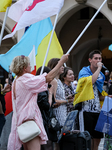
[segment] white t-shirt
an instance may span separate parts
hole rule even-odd
[[[94,99],[88,100],[82,103],[82,107],[83,111],[90,112],[100,113],[101,110],[99,97],[98,92],[97,86],[94,84],[93,85]]]

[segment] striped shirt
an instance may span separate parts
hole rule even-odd
[[[16,95],[16,99],[14,99],[14,94],[13,92],[14,84],[13,82],[12,89],[12,98],[15,103],[16,108],[17,120],[17,125],[21,125],[23,121],[31,119],[35,120],[36,124],[37,124],[41,131],[40,135],[40,142],[41,144],[45,144],[47,140],[47,136],[44,128],[42,119],[41,114],[39,108],[37,104],[37,93],[39,93],[47,90],[47,85],[45,75],[46,77],[46,73],[42,75],[38,76],[35,76],[28,73],[26,73],[20,77],[17,80],[16,78],[15,91]],[[15,118],[15,112],[13,108],[13,113],[12,122],[11,131],[8,142],[8,146],[7,150],[20,150],[22,143],[19,139],[17,132],[17,128]],[[14,106],[13,107],[14,109]]]

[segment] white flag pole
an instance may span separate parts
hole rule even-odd
[[[46,54],[44,60],[43,65],[41,70],[40,75],[44,72],[43,71],[45,64],[48,54],[50,47],[52,39],[56,25],[59,13],[56,15],[56,16],[53,28],[49,42]]]
[[[67,67],[66,63],[64,63],[64,67]]]
[[[89,22],[81,33],[76,40],[72,45],[69,50],[68,50],[66,54],[69,54],[73,48],[77,43],[87,29],[95,18],[100,11],[102,7],[103,7],[107,0],[105,0],[97,11]]]
[[[9,7],[7,7],[5,14],[3,23],[0,36],[0,45],[1,47],[1,43],[4,31],[5,27],[5,25],[8,13],[9,9]]]

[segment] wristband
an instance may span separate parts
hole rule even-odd
[[[70,101],[66,100],[68,104],[68,102]]]

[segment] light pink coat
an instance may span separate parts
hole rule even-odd
[[[16,80],[16,84],[15,88],[16,94],[16,100],[14,100],[13,89],[13,84],[12,87],[12,97],[14,101],[16,106],[17,120],[17,124],[19,125],[24,121],[28,119],[34,119],[37,124],[39,127],[41,131],[41,134],[39,135],[41,140],[41,144],[46,144],[47,139],[48,141],[47,137],[43,124],[43,122],[39,108],[37,104],[37,93],[48,90],[47,89],[47,85],[45,75],[46,77],[46,73],[42,74],[44,75],[36,76],[32,75],[28,73],[26,73],[20,77]],[[8,142],[8,146],[7,150],[20,150],[22,143],[19,139],[17,131],[16,123],[15,118],[15,113],[13,110],[12,124],[11,131]]]

